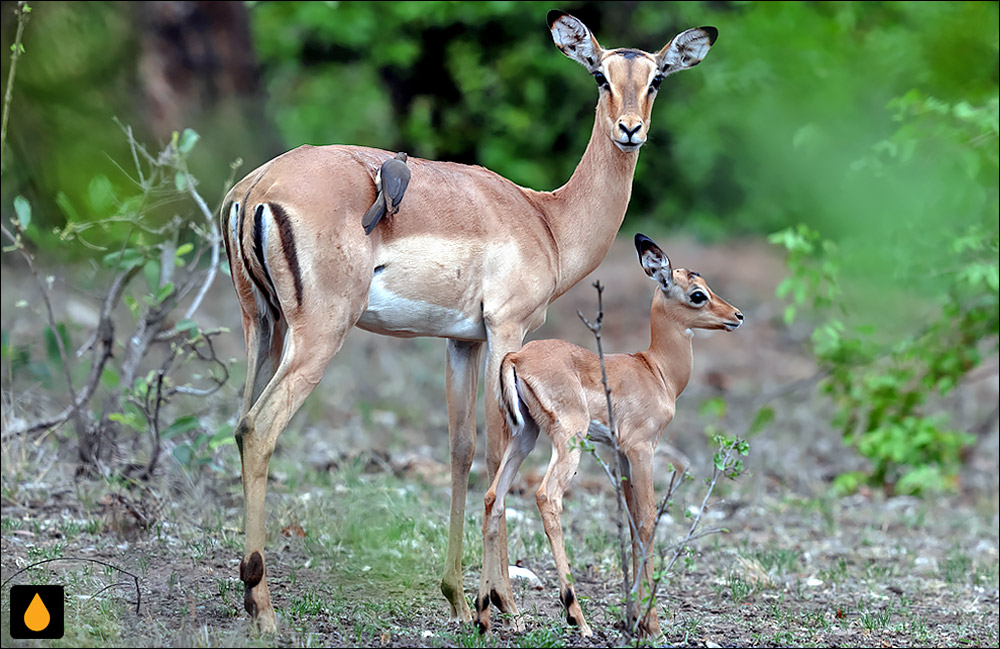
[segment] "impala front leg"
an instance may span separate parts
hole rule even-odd
[[[642,614],[649,605],[649,611],[638,624],[641,635],[655,639],[661,638],[657,607],[655,603],[651,605],[643,600],[644,594],[651,592],[655,553],[653,532],[656,514],[656,506],[652,471],[653,449],[651,445],[645,444],[626,451],[631,471],[630,479],[633,496],[629,505],[638,534],[633,534],[633,579],[638,575],[639,581],[639,591],[636,599],[637,615]]]
[[[447,398],[449,417],[449,434],[452,478],[451,483],[451,508],[449,524],[449,536],[445,569],[440,587],[451,608],[451,619],[468,622],[473,619],[463,592],[462,548],[468,477],[475,453],[476,437],[476,424],[475,407],[478,385],[478,375],[482,346],[482,342],[472,342],[449,340],[447,346]]]

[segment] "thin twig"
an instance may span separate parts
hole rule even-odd
[[[626,502],[622,480],[627,468],[618,441],[618,434],[615,424],[610,388],[608,383],[601,334],[604,313],[602,296],[604,287],[598,280],[593,285],[598,295],[598,313],[594,322],[589,321],[579,309],[578,316],[595,337],[600,364],[608,414],[609,437],[612,442],[615,458],[615,469],[611,470],[604,466],[613,483],[617,497],[617,525],[621,567],[623,575],[622,582],[622,596],[625,606],[626,628],[631,630],[634,616],[630,584],[630,569],[628,553],[629,549],[624,528],[624,515],[627,511],[632,539],[638,538],[638,529]]]
[[[139,576],[132,573],[116,565],[97,559],[77,557],[61,557],[41,560],[31,564],[15,572],[0,584],[0,588],[7,585],[13,579],[24,572],[41,565],[53,562],[69,561],[70,562],[86,562],[95,563],[118,571],[131,577],[134,581],[137,596],[136,605],[136,614],[140,614],[141,596],[141,591],[139,581]],[[95,596],[108,589],[106,588],[94,594]]]
[[[24,28],[30,17],[31,8],[25,0],[21,0],[14,11],[18,21],[14,42],[11,49],[12,53],[4,99],[2,117],[0,121],[0,174],[5,168],[5,160],[3,156],[5,149],[10,108],[12,101],[12,91],[16,74],[17,64],[23,50],[22,40]]]

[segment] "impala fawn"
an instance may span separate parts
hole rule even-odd
[[[582,636],[592,635],[571,585],[560,520],[563,494],[578,467],[582,448],[573,439],[608,426],[607,404],[598,355],[561,340],[541,340],[528,343],[519,351],[506,354],[500,366],[499,404],[511,436],[485,500],[484,533],[484,563],[480,591],[476,600],[477,622],[482,633],[489,629],[489,608],[495,592],[509,581],[507,565],[497,562],[491,548],[506,541],[500,537],[506,497],[521,464],[536,444],[539,429],[544,430],[553,446],[551,461],[535,497],[552,548],[568,623],[577,625]],[[639,534],[633,529],[633,575],[640,571],[641,547],[649,548],[656,514],[652,460],[659,438],[675,414],[675,401],[689,382],[693,362],[692,328],[735,330],[743,322],[743,313],[714,294],[699,274],[685,269],[673,269],[668,258],[652,240],[637,233],[635,243],[643,270],[659,285],[654,294],[651,311],[651,345],[645,352],[608,355],[605,361],[619,448],[628,460],[624,486],[626,503]],[[639,629],[654,638],[661,635],[655,607],[651,607]],[[653,562],[649,556],[642,566],[641,583],[651,584]]]

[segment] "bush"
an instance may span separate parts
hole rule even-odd
[[[774,233],[770,241],[786,248],[791,276],[778,287],[779,297],[792,297],[785,320],[794,320],[797,306],[808,305],[825,320],[813,331],[812,346],[818,362],[828,374],[822,388],[838,406],[834,424],[843,432],[845,442],[871,461],[869,472],[841,475],[834,486],[845,492],[867,482],[905,493],[933,492],[954,486],[963,451],[975,438],[950,426],[946,413],[933,412],[938,398],[949,394],[967,373],[981,362],[984,351],[996,351],[1000,326],[1000,269],[998,262],[998,120],[1000,113],[996,94],[982,106],[941,101],[912,91],[888,104],[900,126],[894,134],[873,146],[870,154],[853,165],[854,173],[874,175],[890,184],[926,168],[950,166],[958,172],[946,175],[947,184],[937,183],[922,188],[922,212],[914,215],[919,222],[936,221],[936,227],[902,232],[890,243],[919,256],[900,264],[895,279],[910,280],[902,313],[888,320],[859,309],[859,295],[845,296],[842,249],[804,225]],[[878,294],[880,307],[896,304],[888,291]],[[912,307],[914,295],[919,296],[917,308]],[[837,306],[837,318],[828,315]]]

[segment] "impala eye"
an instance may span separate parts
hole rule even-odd
[[[663,77],[661,74],[657,74],[651,82],[650,87],[650,92],[657,92],[663,79]]]
[[[599,71],[592,73],[597,83],[600,88],[608,88],[609,86],[608,82],[605,76]]]
[[[699,290],[692,293],[689,298],[692,304],[696,305],[700,305],[707,301],[708,299],[707,295],[703,292]]]

